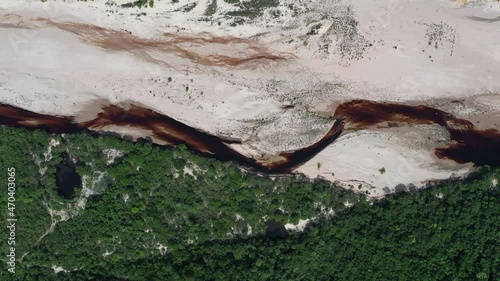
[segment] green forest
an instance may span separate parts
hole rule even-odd
[[[146,141],[135,142],[112,135],[93,135],[86,133],[55,135],[46,132],[4,127],[0,127],[0,152],[1,182],[6,187],[9,167],[16,168],[16,253],[17,259],[16,272],[0,271],[0,280],[417,280],[500,280],[500,169],[484,166],[465,180],[449,180],[429,189],[408,193],[401,193],[378,200],[368,200],[363,196],[319,180],[311,181],[301,176],[276,176],[262,175],[233,163],[206,158],[191,152],[182,145],[176,148],[161,147]],[[82,180],[73,198],[67,199],[57,191],[56,166],[64,161],[71,161]],[[266,235],[266,222],[273,219],[283,225],[294,224],[306,219],[312,219],[304,231],[289,231],[286,238],[271,238]],[[5,191],[1,196],[2,220],[7,219],[7,195]],[[7,252],[7,231],[1,231],[3,253]],[[2,259],[5,265],[7,260],[4,253]]]

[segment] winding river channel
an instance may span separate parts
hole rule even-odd
[[[332,117],[332,125],[329,131],[318,141],[306,147],[297,150],[281,152],[271,158],[278,160],[264,161],[243,155],[229,146],[230,143],[239,143],[239,140],[228,140],[189,126],[170,117],[159,113],[153,110],[134,105],[125,108],[115,105],[104,105],[102,109],[93,119],[83,122],[75,122],[73,117],[43,115],[5,104],[0,104],[0,125],[33,129],[42,129],[56,134],[89,131],[96,133],[105,131],[105,127],[110,125],[131,127],[151,131],[154,138],[161,140],[173,146],[184,144],[192,150],[225,161],[233,161],[246,166],[250,166],[261,172],[272,173],[289,173],[309,160],[338,138],[343,132],[361,130],[369,128],[385,122],[413,124],[436,124],[447,130],[452,141],[448,147],[435,149],[436,157],[451,159],[458,163],[466,163],[471,162],[477,165],[500,166],[500,132],[494,129],[479,130],[469,121],[455,117],[443,111],[426,106],[416,106],[393,103],[377,102],[365,100],[354,100],[338,105]]]

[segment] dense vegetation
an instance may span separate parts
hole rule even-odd
[[[68,270],[112,263],[130,263],[211,241],[225,241],[236,238],[245,238],[265,235],[266,221],[273,219],[283,224],[297,224],[300,219],[325,218],[345,208],[345,204],[358,202],[358,195],[321,181],[314,182],[298,177],[279,177],[272,179],[244,170],[236,165],[205,158],[190,152],[183,145],[175,149],[161,148],[145,141],[136,143],[111,136],[94,137],[87,134],[52,135],[41,131],[30,132],[26,130],[1,127],[0,162],[1,169],[5,171],[12,166],[16,168],[17,174],[16,215],[19,219],[16,250],[19,257],[26,254],[19,266],[38,266],[46,268],[57,266]],[[64,161],[64,157],[76,163],[76,170],[82,177],[82,187],[76,190],[76,198],[67,200],[58,193],[56,185],[56,166]],[[7,206],[6,197],[2,196],[1,206]],[[6,172],[0,178],[6,183]],[[2,232],[2,241],[6,239],[6,232]]]
[[[283,240],[271,240],[262,236],[249,239],[207,242],[176,250],[166,255],[126,262],[91,263],[81,270],[58,275],[58,280],[277,280],[473,280],[500,280],[500,188],[492,184],[500,175],[499,170],[482,173],[478,178],[461,183],[455,182],[434,189],[402,195],[377,202],[372,205],[367,202],[360,203],[329,221],[325,221],[301,234],[296,233]],[[25,280],[54,277],[50,269],[34,267],[23,272]]]
[[[31,251],[18,266],[14,275],[2,270],[0,280],[500,280],[500,170],[486,167],[466,181],[451,181],[427,190],[399,195],[373,202],[362,200],[332,218],[327,217],[324,206],[341,211],[345,200],[357,201],[357,196],[321,182],[312,183],[292,178],[273,180],[241,171],[232,164],[203,158],[188,151],[183,147],[176,149],[160,149],[148,143],[135,143],[108,136],[95,138],[84,134],[59,136],[52,136],[43,132],[30,132],[20,129],[0,128],[2,139],[0,147],[2,171],[13,165],[17,167],[18,194],[20,226],[18,238],[20,252]],[[97,194],[88,198],[84,208],[75,207],[82,199],[81,195],[72,201],[62,200],[55,190],[54,165],[62,160],[63,152],[67,152],[70,158],[78,160],[77,170],[83,175],[89,188]],[[264,233],[263,216],[285,223],[312,216],[320,218],[303,233],[293,232],[285,239],[271,240]],[[35,245],[35,241],[50,225],[46,205],[72,213],[67,221],[59,222],[52,232]],[[124,154],[108,165],[102,151],[118,147]],[[52,138],[61,143],[52,149],[52,159],[38,163]],[[51,267],[56,265],[69,271],[56,274]],[[158,242],[169,248],[161,254],[156,247]],[[43,176],[39,176],[39,166],[48,168]],[[248,225],[252,226],[253,234],[248,235]],[[182,172],[188,166],[189,173]]]

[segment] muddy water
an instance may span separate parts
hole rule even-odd
[[[44,129],[52,133],[57,133],[78,132],[83,129],[77,124],[73,123],[71,118],[53,116],[35,113],[19,108],[13,106],[0,104],[0,125],[5,125],[13,127],[23,127],[31,129]]]
[[[500,132],[496,129],[482,130],[476,129],[471,122],[463,119],[457,118],[446,112],[426,106],[414,106],[392,103],[386,103],[363,100],[355,100],[341,104],[337,107],[333,116],[337,118],[344,117],[352,130],[356,130],[365,129],[378,124],[385,122],[413,124],[437,124],[446,129],[450,135],[451,140],[456,142],[445,148],[437,148],[435,152],[436,156],[453,160],[459,163],[466,163],[471,162],[477,165],[485,165],[500,166]]]
[[[149,130],[153,133],[153,137],[174,145],[185,144],[190,148],[205,154],[214,155],[218,158],[225,161],[231,160],[247,164],[253,164],[252,160],[245,157],[227,146],[225,141],[218,137],[191,127],[174,119],[151,110],[132,105],[127,109],[114,105],[107,105],[102,108],[102,112],[98,114],[96,118],[79,124],[80,127],[97,130],[109,125],[126,126]]]
[[[356,100],[340,104],[333,115],[334,122],[330,130],[321,140],[306,147],[298,150],[279,153],[268,159],[279,159],[264,161],[245,156],[231,148],[226,144],[239,142],[233,139],[228,140],[207,133],[149,109],[135,105],[131,105],[126,108],[115,105],[105,105],[95,118],[88,121],[78,123],[69,117],[49,116],[35,113],[7,105],[0,105],[0,124],[15,127],[23,127],[33,129],[44,129],[54,133],[68,133],[84,131],[99,131],[109,125],[125,126],[152,131],[153,138],[161,140],[172,145],[184,144],[194,151],[225,161],[232,161],[252,167],[261,172],[276,173],[288,173],[309,160],[338,138],[343,132],[361,130],[389,122],[393,124],[403,123],[410,124],[438,124],[448,131],[453,142],[448,147],[436,149],[435,153],[438,157],[451,159],[459,163],[471,162],[477,165],[485,165],[500,166],[500,133],[496,130],[480,130],[475,128],[472,123],[466,120],[457,118],[443,111],[425,106],[416,106],[360,100]]]
[[[132,105],[125,108],[114,105],[105,105],[95,118],[87,121],[78,123],[73,121],[75,119],[68,117],[61,117],[38,114],[8,105],[0,105],[0,125],[5,125],[13,127],[23,127],[31,129],[44,129],[53,133],[71,133],[85,131],[99,131],[108,125],[125,126],[152,131],[152,137],[163,141],[173,146],[183,144],[195,151],[225,161],[234,161],[243,165],[250,166],[259,171],[270,173],[286,173],[290,172],[312,158],[324,148],[333,142],[341,134],[344,123],[340,121],[334,123],[329,132],[319,141],[305,148],[294,151],[280,153],[277,161],[264,161],[245,156],[229,147],[228,144],[242,142],[234,139],[225,139],[205,132],[187,125],[167,116],[158,113],[150,109]]]
[[[13,14],[0,16],[0,27],[7,28],[29,29],[33,30],[46,27],[53,27],[74,34],[85,44],[97,46],[109,51],[122,52],[127,52],[144,60],[162,65],[169,64],[166,60],[157,59],[150,54],[159,53],[172,54],[198,64],[212,66],[219,66],[232,67],[244,65],[251,63],[265,64],[269,62],[285,60],[295,58],[291,53],[275,52],[253,40],[228,36],[217,36],[207,33],[201,33],[194,36],[166,33],[161,37],[154,39],[147,39],[133,35],[129,32],[103,28],[95,25],[69,22],[55,22],[48,19],[38,18],[29,18]],[[232,46],[227,50],[228,54],[217,51],[226,46]],[[204,51],[200,52],[200,46]]]

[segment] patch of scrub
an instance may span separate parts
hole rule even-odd
[[[438,49],[440,47],[446,46],[449,50],[450,56],[453,55],[453,51],[458,38],[457,32],[454,28],[447,24],[442,22],[440,23],[433,23],[429,24],[426,33],[426,37],[428,40],[428,46]]]

